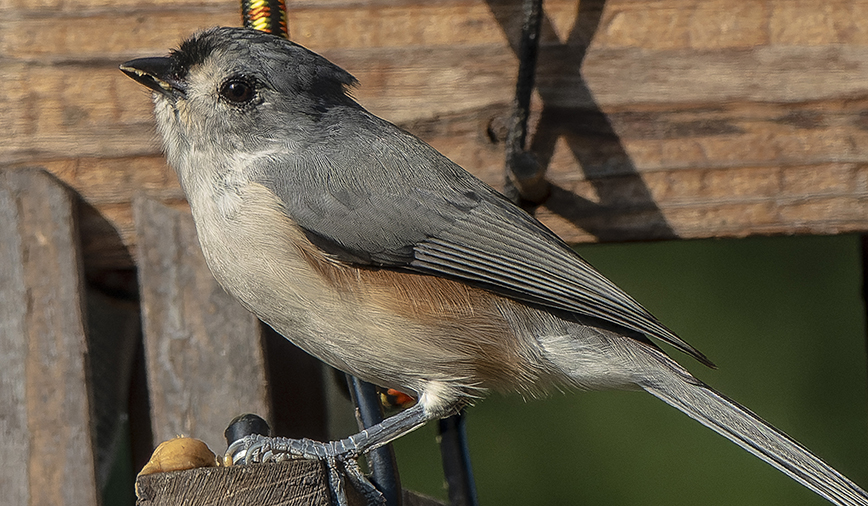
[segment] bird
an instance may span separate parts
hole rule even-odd
[[[123,72],[152,91],[156,124],[168,162],[174,168],[189,203],[207,265],[223,288],[254,314],[300,348],[333,367],[374,384],[412,394],[419,402],[374,426],[339,441],[321,442],[250,436],[230,450],[234,459],[320,458],[330,463],[330,480],[337,504],[343,504],[342,475],[373,499],[377,498],[354,461],[361,455],[438,418],[447,416],[493,392],[516,392],[533,397],[554,389],[600,390],[611,389],[644,390],[715,431],[836,505],[868,505],[867,493],[799,443],[690,374],[656,344],[661,341],[711,367],[713,363],[595,269],[539,221],[417,137],[366,110],[352,96],[356,78],[323,57],[291,41],[251,29],[218,27],[194,33],[166,56],[134,59],[119,66]]]

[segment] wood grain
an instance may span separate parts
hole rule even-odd
[[[284,464],[272,464],[216,468],[212,467],[140,476],[136,481],[137,506],[172,506],[180,504],[196,504],[244,506],[329,506],[331,502],[324,467],[320,462],[299,460]]]
[[[0,461],[0,486],[5,503],[25,505],[67,505],[98,504],[90,394],[88,390],[83,281],[75,218],[76,207],[73,194],[53,177],[41,170],[8,170],[0,173],[0,276],[0,410],[0,436],[5,442]]]
[[[860,232],[868,229],[862,171],[868,157],[868,1],[742,0],[546,0],[530,144],[545,166],[556,193],[537,213],[544,223],[570,242],[739,236],[769,234]],[[117,64],[129,58],[160,54],[200,27],[238,24],[237,5],[214,1],[168,1],[44,0],[38,4],[10,0],[0,7],[0,71],[7,77],[0,101],[0,122],[7,126],[11,141],[0,144],[0,168],[39,163],[73,187],[114,227],[116,240],[99,240],[101,227],[85,228],[85,262],[102,268],[130,266],[136,243],[129,203],[140,188],[172,207],[182,205],[183,195],[159,152],[148,93],[117,71]],[[503,130],[514,88],[520,2],[516,0],[450,0],[308,1],[288,2],[292,38],[348,69],[362,82],[354,94],[368,109],[410,130],[495,187],[503,184]],[[816,181],[793,192],[794,181]]]
[[[327,506],[331,504],[325,468],[320,462],[303,460],[277,464],[237,466],[223,468],[201,468],[184,471],[153,474],[139,477],[136,482],[137,506],[174,506],[180,504],[207,504],[213,506]],[[402,503],[406,506],[442,506],[441,502],[404,490]],[[349,506],[363,506],[364,500],[350,488],[348,492]]]

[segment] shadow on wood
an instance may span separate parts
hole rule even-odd
[[[537,76],[542,107],[536,118],[535,132],[528,148],[538,159],[542,167],[547,167],[551,161],[558,139],[564,139],[597,197],[596,201],[590,200],[553,183],[549,197],[543,204],[546,210],[559,216],[601,241],[648,239],[672,239],[677,237],[641,177],[608,118],[601,110],[581,73],[581,68],[589,47],[599,26],[605,5],[605,0],[579,2],[572,29],[564,42],[559,41],[550,18],[544,15]],[[521,0],[509,2],[488,0],[489,7],[506,35],[514,52],[518,51],[518,31],[514,21],[520,18]],[[558,107],[555,95],[567,87],[581,106],[576,108]]]

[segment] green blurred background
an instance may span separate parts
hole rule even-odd
[[[763,237],[734,240],[712,240],[580,246],[580,254],[639,301],[679,335],[709,356],[719,367],[711,371],[679,352],[667,350],[693,373],[797,439],[857,483],[868,487],[868,375],[866,371],[866,337],[861,290],[861,257],[858,235],[821,237]],[[510,505],[598,504],[605,505],[823,505],[827,502],[721,437],[649,395],[641,392],[569,392],[538,401],[493,395],[468,411],[468,435],[481,506]],[[395,443],[404,486],[445,500],[446,496],[433,423]]]

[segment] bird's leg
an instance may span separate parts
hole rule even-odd
[[[329,475],[329,483],[335,502],[339,505],[346,505],[346,497],[341,474],[341,467],[352,483],[366,499],[374,503],[381,502],[382,496],[364,475],[358,465],[357,458],[368,451],[386,444],[403,435],[422,426],[431,419],[436,417],[429,414],[422,403],[418,403],[412,407],[388,418],[377,424],[339,441],[321,442],[305,439],[293,439],[277,437],[269,437],[253,434],[234,442],[226,451],[225,459],[235,464],[246,463],[278,462],[293,459],[308,459],[321,460],[327,464]]]
[[[344,471],[347,477],[355,489],[362,494],[365,500],[365,504],[372,505],[376,504],[379,505],[386,504],[387,501],[384,495],[368,478],[362,471],[356,459],[348,459],[344,461]]]

